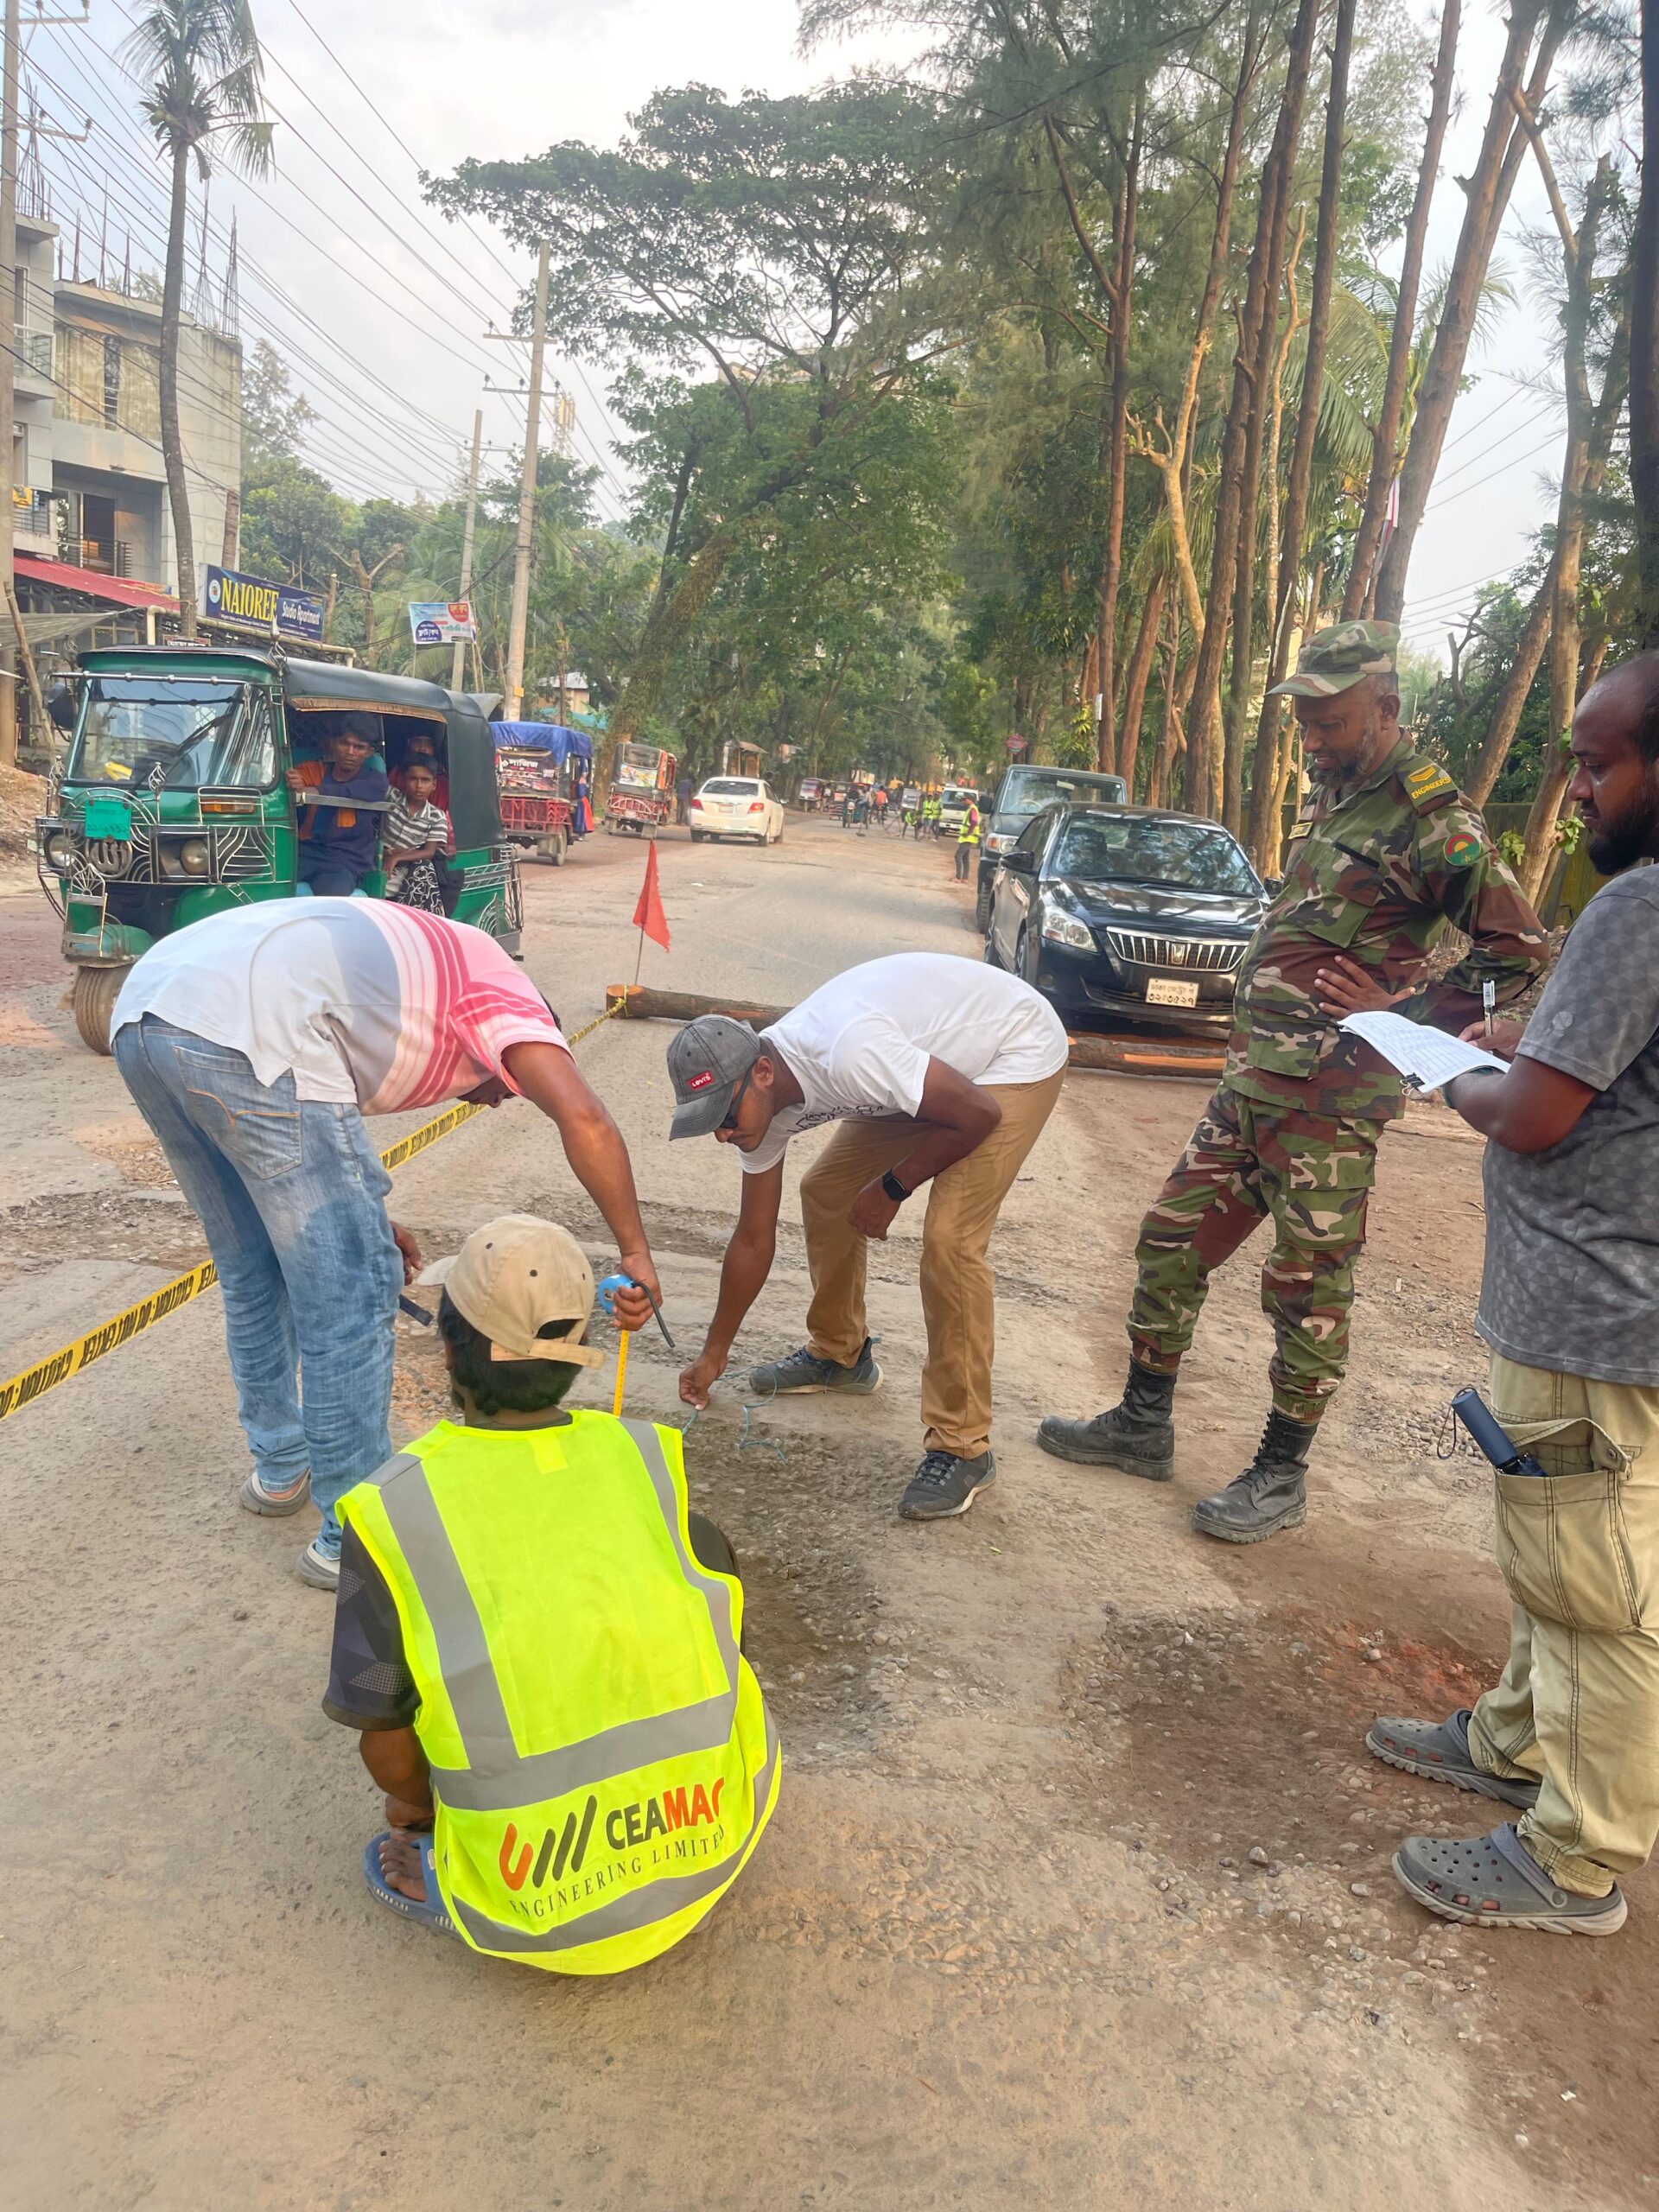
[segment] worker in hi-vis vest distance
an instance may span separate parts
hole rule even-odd
[[[341,1567],[327,1712],[359,1733],[363,1761],[385,1796],[389,1830],[366,1846],[363,1872],[380,1901],[491,1955],[565,1974],[607,1974],[652,1960],[697,1926],[742,1869],[777,1802],[781,1755],[757,1681],[741,1652],[742,1592],[731,1548],[714,1525],[689,1510],[678,1431],[594,1411],[560,1410],[576,1374],[605,1357],[585,1342],[596,1292],[588,1262],[564,1229],[526,1215],[488,1223],[419,1280],[443,1286],[437,1317],[457,1410],[341,1498]]]

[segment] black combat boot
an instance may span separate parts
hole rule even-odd
[[[1304,1423],[1275,1410],[1272,1410],[1252,1464],[1224,1490],[1198,1502],[1191,1520],[1195,1531],[1237,1545],[1255,1542],[1305,1522],[1306,1457],[1317,1431],[1317,1423]]]
[[[1056,1457],[1087,1464],[1109,1465],[1152,1481],[1166,1482],[1172,1478],[1174,1435],[1171,1408],[1177,1378],[1174,1374],[1159,1374],[1131,1360],[1122,1402],[1117,1407],[1087,1421],[1068,1421],[1050,1415],[1042,1421],[1037,1435],[1040,1446]]]

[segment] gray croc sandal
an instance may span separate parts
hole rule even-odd
[[[1626,1901],[1617,1885],[1605,1897],[1585,1897],[1556,1886],[1521,1842],[1513,1825],[1505,1823],[1484,1837],[1466,1840],[1409,1837],[1394,1856],[1393,1869],[1401,1885],[1417,1903],[1440,1917],[1469,1925],[1522,1928],[1562,1935],[1609,1936],[1622,1928],[1627,1916]]]
[[[1465,1707],[1440,1723],[1399,1718],[1377,1718],[1365,1737],[1366,1748],[1381,1761],[1401,1770],[1527,1809],[1536,1804],[1539,1785],[1486,1773],[1477,1767],[1469,1749],[1468,1726],[1471,1713]]]

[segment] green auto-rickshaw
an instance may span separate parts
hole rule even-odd
[[[480,700],[423,681],[264,650],[174,644],[103,649],[85,654],[58,714],[73,728],[62,767],[53,776],[53,812],[38,824],[38,865],[43,886],[63,917],[63,952],[74,967],[73,1012],[82,1039],[95,1052],[108,1052],[110,1017],[126,969],[158,938],[210,914],[254,900],[296,896],[298,832],[287,771],[323,753],[323,740],[344,711],[377,718],[385,766],[395,774],[419,735],[432,740],[441,773],[439,794],[454,829],[454,850],[440,872],[445,911],[486,931],[518,956],[522,915],[516,855],[502,841],[493,735]],[[365,895],[384,895],[385,873],[378,868],[362,881]]]

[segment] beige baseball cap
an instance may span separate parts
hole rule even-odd
[[[491,1341],[493,1359],[505,1361],[539,1358],[590,1367],[602,1366],[607,1354],[579,1341],[592,1315],[595,1295],[594,1277],[586,1255],[566,1229],[539,1217],[517,1214],[497,1217],[472,1233],[456,1254],[432,1263],[417,1277],[420,1286],[442,1286],[466,1319]],[[545,1338],[540,1332],[552,1322],[569,1325],[562,1334]]]

